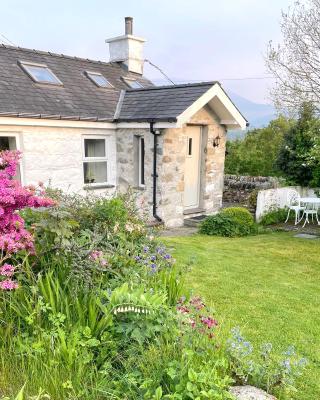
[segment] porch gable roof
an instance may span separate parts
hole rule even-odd
[[[217,80],[212,82],[152,87],[137,89],[126,90],[120,97],[117,109],[114,118],[116,122],[175,122],[179,125],[187,123],[192,116],[204,106],[208,105],[218,117],[219,123],[233,129],[244,129],[248,125],[247,121],[228,96]]]

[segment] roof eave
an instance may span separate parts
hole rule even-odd
[[[148,122],[152,123],[159,122],[170,122],[174,123],[177,122],[177,118],[175,117],[170,117],[164,118],[158,117],[160,118],[155,117],[153,118],[123,118],[115,119],[114,122],[130,122],[134,123],[139,122]]]

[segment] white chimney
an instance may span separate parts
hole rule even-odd
[[[143,46],[145,39],[133,36],[133,17],[125,17],[125,35],[112,38],[105,40],[109,44],[110,62],[122,62],[128,67],[128,71],[137,73],[142,75],[143,73],[144,58],[143,57]]]

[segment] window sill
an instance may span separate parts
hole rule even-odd
[[[116,186],[112,184],[97,184],[95,185],[86,185],[82,188],[85,190],[91,190],[106,189],[113,188]]]

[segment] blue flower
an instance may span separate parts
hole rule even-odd
[[[165,254],[164,257],[164,259],[170,259],[171,257],[171,255],[169,254]]]
[[[156,256],[154,255],[153,254],[150,258],[151,261],[155,261],[156,260]]]
[[[143,250],[145,253],[149,252],[149,248],[150,247],[146,246],[143,248]]]

